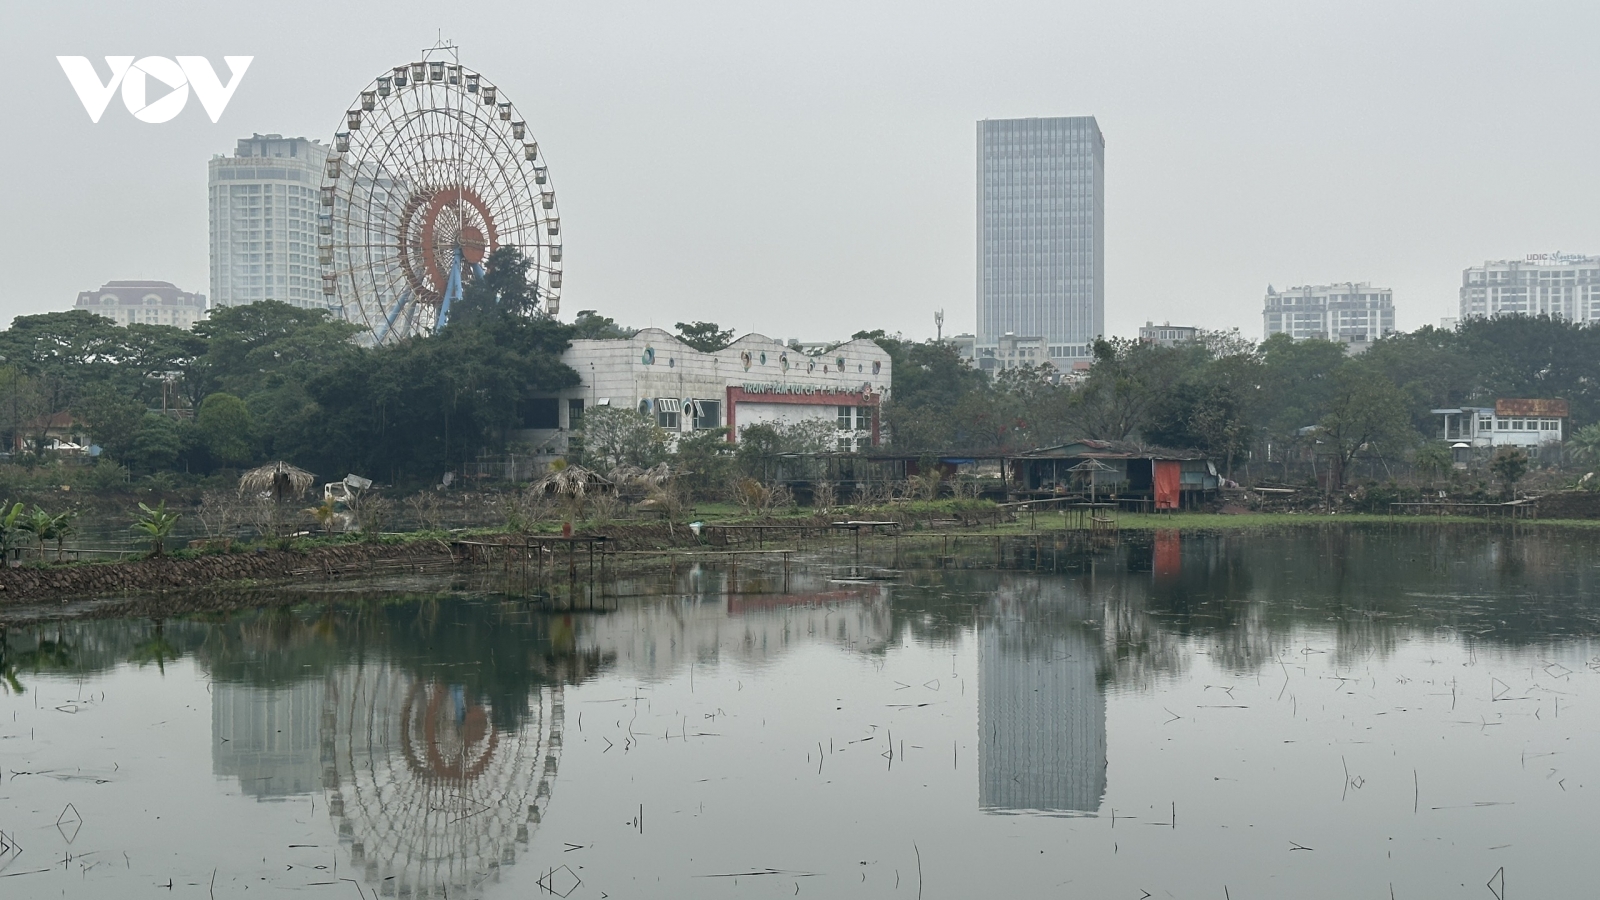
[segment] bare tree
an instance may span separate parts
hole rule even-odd
[[[230,539],[244,519],[246,502],[235,492],[214,490],[205,492],[202,497],[197,516],[204,529],[208,540],[214,541]]]
[[[436,493],[430,490],[423,490],[405,499],[405,508],[418,525],[419,529],[429,531],[438,530],[442,524],[442,511],[440,502]]]

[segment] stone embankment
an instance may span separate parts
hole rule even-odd
[[[402,570],[452,562],[449,545],[438,541],[421,541],[403,544],[354,544],[316,548],[305,552],[263,549],[250,552],[211,555],[188,559],[156,558],[114,563],[0,569],[0,607],[54,599],[69,599],[205,587],[221,582],[305,578],[312,579]]]

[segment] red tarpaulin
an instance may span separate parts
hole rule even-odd
[[[1153,574],[1159,579],[1172,579],[1181,573],[1181,551],[1180,532],[1175,529],[1158,529],[1155,534]]]
[[[1181,480],[1181,463],[1177,461],[1163,460],[1154,460],[1153,464],[1154,468],[1154,505],[1157,510],[1179,508],[1179,496]]]

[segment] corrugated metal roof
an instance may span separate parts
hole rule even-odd
[[[1526,416],[1560,418],[1569,416],[1569,405],[1567,400],[1561,399],[1497,399],[1495,403],[1495,415],[1500,416]]]

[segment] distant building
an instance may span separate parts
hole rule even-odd
[[[975,334],[963,333],[955,335],[948,340],[956,347],[959,356],[970,364],[975,365],[977,353],[977,342]]]
[[[1435,409],[1431,413],[1442,417],[1441,439],[1454,443],[1465,443],[1474,448],[1493,448],[1503,446],[1535,448],[1548,443],[1557,443],[1564,440],[1569,414],[1569,402],[1561,399],[1498,399],[1493,407],[1471,407]]]
[[[1141,342],[1167,347],[1171,347],[1195,341],[1198,337],[1200,329],[1192,326],[1173,326],[1169,323],[1158,326],[1147,320],[1147,324],[1139,329],[1139,338]]]
[[[75,308],[92,312],[124,326],[134,323],[168,325],[187,330],[204,317],[207,310],[206,296],[181,290],[171,283],[162,281],[109,281],[97,291],[82,291],[77,297]]]
[[[1459,312],[1461,319],[1502,315],[1547,315],[1577,322],[1600,322],[1600,257],[1557,253],[1529,254],[1525,260],[1493,261],[1464,270]]]
[[[991,346],[976,346],[975,366],[984,372],[992,374],[1009,369],[1052,364],[1047,338],[1040,336],[1023,336],[1005,334],[999,336],[995,344]],[[1071,364],[1066,360],[1060,360],[1063,367]]]
[[[318,216],[323,211],[318,199],[328,147],[302,137],[286,138],[278,134],[257,135],[237,141],[234,157],[214,156],[209,163],[210,256],[211,300],[218,308],[274,299],[297,307],[326,308],[317,248]]]
[[[1049,360],[1089,359],[1091,342],[1104,333],[1104,139],[1094,117],[982,120],[977,127],[978,239],[977,346],[994,348],[1004,334],[1035,335],[1044,338]]]
[[[1278,291],[1269,285],[1265,298],[1264,321],[1266,338],[1282,332],[1297,340],[1318,339],[1355,344],[1367,344],[1395,331],[1395,318],[1391,288],[1373,288],[1368,282],[1301,286]]]
[[[841,344],[822,356],[809,356],[759,334],[744,335],[725,349],[709,353],[696,350],[662,329],[650,328],[624,339],[574,340],[560,359],[578,373],[582,383],[553,396],[527,400],[518,408],[518,439],[549,455],[566,454],[572,433],[580,429],[585,410],[599,405],[634,409],[673,438],[704,429],[729,428],[729,441],[737,441],[740,429],[755,423],[825,422],[834,425],[835,450],[860,451],[880,444],[879,406],[892,387],[892,364],[888,353],[872,340],[858,339]]]

